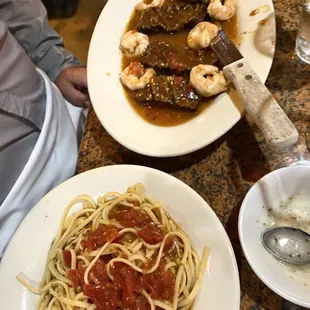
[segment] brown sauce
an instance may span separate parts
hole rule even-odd
[[[157,104],[151,105],[145,105],[135,101],[134,92],[124,87],[123,87],[127,99],[137,114],[150,123],[159,126],[163,126],[165,127],[178,125],[186,122],[197,116],[209,106],[213,100],[213,98],[205,98],[200,101],[197,111],[189,111],[172,107],[168,105],[161,105]],[[186,44],[187,40],[188,32],[184,31],[184,32],[169,34],[157,34],[149,36],[150,41],[162,41],[173,44],[178,45]],[[237,16],[235,15],[232,19],[222,22],[221,23],[223,29],[234,43],[238,45],[239,41]],[[136,29],[141,15],[139,11],[134,11],[129,22],[126,27],[125,32]],[[128,66],[132,61],[139,61],[139,58],[135,59],[124,56],[122,58],[122,70]]]
[[[266,19],[261,19],[263,20],[259,21],[259,25],[264,26],[266,23],[267,25],[268,19],[269,18],[264,18]]]
[[[263,5],[261,6],[256,9],[251,11],[249,15],[250,16],[254,16],[258,14],[265,13],[269,12],[270,10],[270,6],[268,5]]]

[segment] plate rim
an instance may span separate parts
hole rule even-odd
[[[101,124],[107,132],[113,139],[126,148],[140,154],[155,157],[164,157],[166,158],[186,155],[201,149],[209,145],[221,137],[237,124],[244,114],[244,111],[239,113],[237,117],[224,127],[215,135],[213,137],[202,142],[197,142],[196,144],[182,150],[178,148],[165,150],[164,148],[158,149],[154,149],[144,148],[126,139],[116,132],[108,125],[99,111],[97,103],[93,107],[96,115]],[[88,55],[88,63],[92,64],[92,60],[93,49],[95,49],[94,43],[97,36],[98,29],[98,25],[103,17],[111,0],[109,0],[103,9],[97,21],[91,40]],[[255,0],[258,2],[267,2],[270,7],[268,14],[273,13],[274,29],[275,40],[276,38],[276,32],[275,13],[274,5],[272,0]],[[272,57],[269,58],[270,63],[266,62],[266,72],[263,81],[265,83],[269,75],[274,58],[275,50],[273,50]],[[93,94],[92,87],[93,89],[92,83],[89,84],[89,91],[90,97],[93,102]],[[88,76],[92,76],[92,65],[86,66]],[[161,126],[157,126],[149,123],[134,111],[138,117],[143,119],[149,125],[161,128]],[[124,93],[124,99],[128,105],[130,105],[125,95]],[[171,128],[182,125],[181,123],[180,125],[168,127]],[[225,97],[229,96],[226,92]]]
[[[285,170],[294,169],[301,170],[306,168],[306,169],[310,170],[310,165],[297,165],[282,167],[278,169],[272,171],[260,178],[250,189],[247,193],[244,198],[239,212],[238,221],[238,233],[240,241],[241,246],[246,259],[251,268],[256,275],[268,288],[281,297],[297,305],[304,307],[310,307],[310,302],[304,302],[296,299],[292,294],[288,295],[282,291],[280,287],[276,286],[264,276],[261,274],[259,274],[259,270],[256,265],[251,258],[247,249],[243,236],[244,235],[243,230],[243,219],[245,210],[245,206],[248,202],[249,197],[256,188],[258,186],[267,179]]]
[[[76,175],[55,187],[37,202],[18,227],[10,241],[5,251],[0,264],[0,278],[5,266],[9,266],[10,257],[6,257],[8,252],[16,252],[17,249],[13,250],[14,243],[18,243],[18,239],[20,234],[20,231],[23,230],[24,224],[25,219],[29,219],[32,215],[39,207],[42,201],[45,200],[47,195],[49,195],[61,187],[66,187],[70,180],[78,178],[87,174],[92,174],[94,170],[97,172],[104,169],[106,170],[123,169],[135,169],[142,170],[157,174],[162,176],[177,184],[177,185],[187,189],[191,195],[195,195],[198,200],[204,206],[203,208],[209,209],[210,215],[213,219],[218,227],[222,230],[224,241],[228,248],[229,252],[229,257],[232,264],[233,274],[233,280],[235,287],[235,291],[240,296],[236,300],[236,306],[239,310],[240,306],[240,298],[241,294],[240,287],[240,280],[238,267],[236,258],[232,244],[228,235],[225,229],[220,220],[214,211],[207,202],[197,192],[184,182],[177,178],[167,173],[153,168],[137,165],[130,165],[124,164],[122,165],[112,165],[104,166],[89,170],[77,175]]]

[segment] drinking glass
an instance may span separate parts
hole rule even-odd
[[[301,11],[300,24],[298,34],[296,40],[296,52],[299,58],[305,62],[309,64],[310,64],[310,0],[303,0]]]

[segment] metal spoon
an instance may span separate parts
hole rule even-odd
[[[273,255],[283,261],[293,264],[303,264],[310,263],[310,235],[305,232],[301,230],[289,227],[278,227],[269,229],[263,232],[261,236],[261,240],[266,249]]]

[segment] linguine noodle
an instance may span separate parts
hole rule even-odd
[[[16,277],[29,291],[40,296],[36,305],[37,310],[47,309],[52,310],[64,309],[68,310],[83,309],[91,310],[98,309],[125,309],[124,303],[129,301],[124,296],[128,289],[129,276],[134,280],[130,289],[132,309],[136,309],[135,303],[140,302],[146,303],[145,309],[185,310],[190,308],[201,286],[208,259],[209,248],[204,249],[201,259],[192,247],[189,238],[173,221],[167,214],[161,204],[146,196],[143,184],[137,184],[127,189],[126,193],[109,192],[103,196],[98,197],[97,201],[87,195],[81,195],[72,200],[66,209],[62,217],[57,234],[48,253],[45,269],[39,288],[33,288],[20,274]],[[110,290],[112,295],[106,300],[110,307],[101,305],[98,296]],[[72,208],[78,203],[82,203],[82,209],[76,213],[69,215]],[[151,283],[158,280],[164,282],[158,282],[156,287],[151,287]],[[113,304],[113,297],[118,296],[117,303]],[[165,290],[160,290],[157,286],[166,286]],[[98,276],[104,274],[104,280]]]

